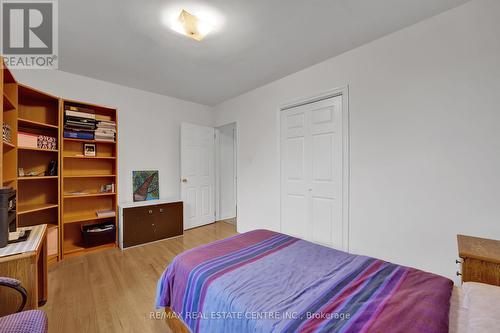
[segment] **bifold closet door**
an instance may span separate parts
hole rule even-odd
[[[281,112],[281,226],[282,232],[315,242],[338,247],[342,247],[342,137],[342,95],[320,101],[288,109]]]

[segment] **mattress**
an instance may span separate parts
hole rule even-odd
[[[453,282],[444,277],[364,256],[354,255],[267,230],[256,230],[187,251],[177,256],[164,272],[158,283],[156,303],[158,307],[169,307],[194,332],[415,332],[448,332]]]

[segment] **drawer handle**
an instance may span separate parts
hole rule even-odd
[[[462,276],[462,273],[461,273],[457,271],[456,274],[458,276]]]
[[[460,264],[463,263],[459,260],[456,260],[455,262],[456,264]]]
[[[149,210],[149,214],[152,214],[153,211],[151,210]]]
[[[160,208],[160,213],[163,213],[164,211],[164,209],[162,208]]]

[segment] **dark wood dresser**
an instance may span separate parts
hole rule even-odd
[[[459,256],[462,262],[462,271],[461,273],[463,282],[478,282],[487,284],[500,286],[500,241],[462,235],[458,235],[457,238],[458,242]]]
[[[160,202],[151,203],[145,202],[140,205],[136,204],[125,205],[120,206],[120,246],[122,249],[155,241],[178,236],[183,235],[183,205],[182,201]]]

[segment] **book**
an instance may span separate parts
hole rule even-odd
[[[78,122],[87,123],[95,124],[96,122],[95,120],[90,118],[86,118],[70,116],[66,116],[65,119],[67,121],[74,121]]]
[[[110,125],[111,125],[115,126],[116,124],[116,122],[111,120],[103,120],[95,119],[100,123]]]
[[[69,110],[65,110],[65,116],[70,116],[83,118],[87,118],[95,120],[95,114],[90,113],[86,112],[81,112]]]
[[[95,110],[90,108],[83,107],[71,106],[66,106],[66,108],[67,110],[83,112],[87,112],[93,114],[95,113]]]
[[[69,196],[74,195],[74,196],[81,195],[85,195],[89,194],[89,192],[83,191],[68,191],[70,192],[65,192],[65,195]]]
[[[66,130],[65,129],[63,134],[65,138],[72,138],[89,140],[93,140],[94,138],[94,133],[90,132],[76,131]]]
[[[115,217],[116,215],[115,211],[113,210],[97,210],[96,213],[97,217],[101,218],[110,217]]]
[[[69,120],[65,122],[65,125],[67,125],[81,127],[89,127],[95,129],[95,124],[91,123],[82,122]]]
[[[97,137],[110,138],[114,138],[115,134],[116,133],[109,133],[97,132],[96,130],[95,135]]]
[[[96,127],[90,124],[80,123],[69,122],[64,125],[65,128],[78,128],[78,129],[82,128],[86,128],[86,129],[94,131]]]

